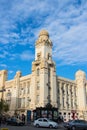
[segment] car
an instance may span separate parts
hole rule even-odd
[[[77,120],[73,120],[66,123],[67,124],[63,126],[65,127],[69,130],[87,130],[87,121],[78,119]]]
[[[6,123],[7,121],[7,125],[10,125],[21,126],[25,125],[25,123],[19,119],[17,118],[11,118],[7,119]]]
[[[74,120],[70,120],[66,122],[63,122],[63,126],[66,128],[67,128],[70,122]]]
[[[54,128],[58,128],[58,123],[55,122],[47,118],[38,118],[38,119],[34,121],[34,126],[37,127],[45,127]]]

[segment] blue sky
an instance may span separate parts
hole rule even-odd
[[[8,70],[8,79],[10,79],[14,78],[16,71],[20,70],[21,71],[23,76],[29,74],[31,74],[32,61],[34,60],[35,50],[35,42],[38,37],[39,32],[43,29],[45,29],[49,32],[50,36],[51,41],[52,39],[53,45],[53,60],[55,61],[56,65],[56,71],[58,76],[60,76],[71,79],[74,79],[76,71],[80,69],[86,72],[87,74],[87,0],[0,0],[0,70],[4,69]]]

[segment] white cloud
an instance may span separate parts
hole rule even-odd
[[[19,1],[15,0],[12,1],[10,0],[9,4],[5,1],[1,1],[0,16],[1,21],[0,22],[0,43],[8,44],[10,43],[23,45],[30,44],[31,46],[34,45],[34,41],[38,35],[38,33],[42,28],[46,28],[49,32],[54,45],[53,52],[54,58],[58,59],[58,61],[60,61],[64,64],[74,64],[78,63],[87,62],[87,56],[86,52],[87,44],[86,46],[87,38],[87,1],[85,0],[72,0],[74,1],[66,0],[45,0],[43,1],[39,0],[35,0],[31,1],[27,0],[22,1],[20,0]],[[34,57],[32,54],[33,52],[26,51],[19,55],[22,60],[28,60]],[[1,57],[7,56],[7,54],[2,55],[1,53],[0,56]],[[9,56],[11,56],[11,54],[9,51]]]
[[[34,55],[29,51],[24,51],[21,55],[20,53],[20,58],[23,60],[27,60],[34,59]]]
[[[5,64],[0,64],[1,67],[6,68],[7,68],[7,65]]]
[[[9,70],[9,74],[11,74],[15,72],[13,70]]]
[[[73,63],[75,64],[85,62],[87,62],[87,55],[86,51],[87,45],[86,40],[87,42],[87,26],[86,24],[82,24],[80,25],[79,25],[75,27],[75,26],[73,27],[68,31],[64,34],[59,37],[58,40],[57,42],[56,40],[56,48],[54,50],[54,58],[56,57],[59,59],[57,60],[62,60],[63,64],[73,64]]]

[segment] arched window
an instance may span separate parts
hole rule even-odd
[[[38,77],[40,73],[40,69],[38,67],[37,71],[37,75]]]

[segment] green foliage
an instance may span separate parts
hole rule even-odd
[[[0,113],[7,112],[9,109],[9,105],[6,103],[7,102],[1,99],[0,104]]]

